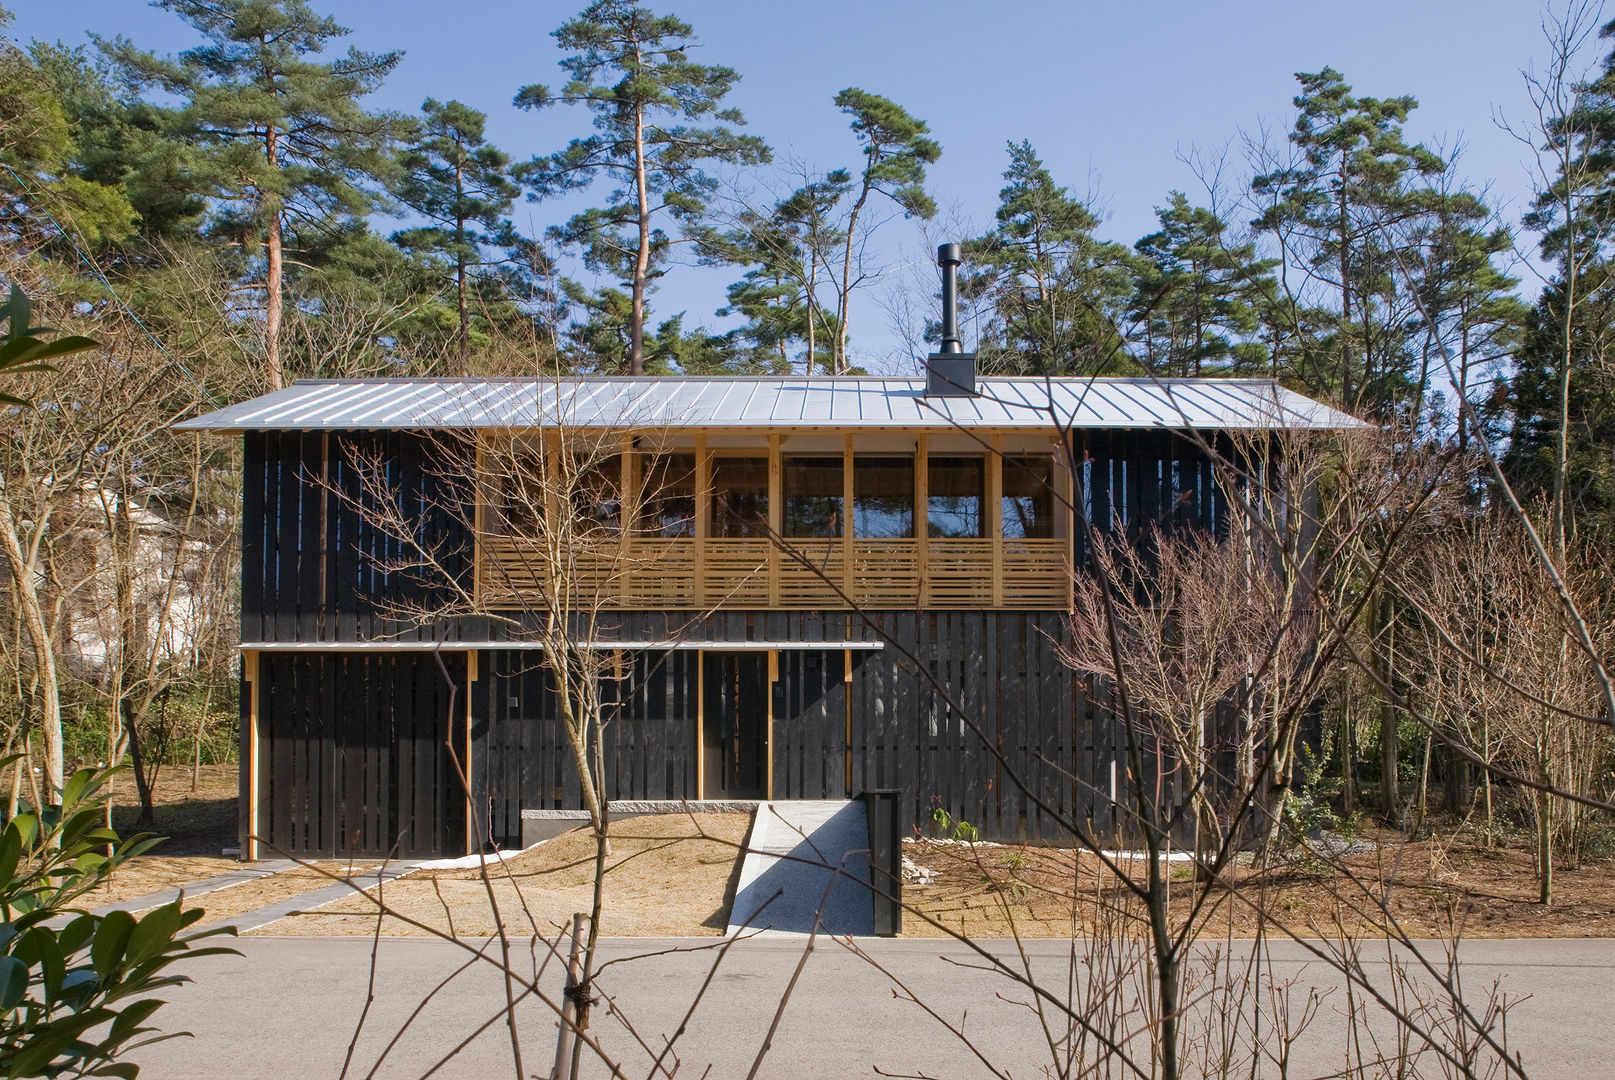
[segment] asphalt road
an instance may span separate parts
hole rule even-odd
[[[821,940],[803,968],[758,1075],[768,1077],[987,1076],[994,1075],[942,1021],[959,1026],[1002,1075],[1043,1076],[1051,1058],[1037,1018],[1023,1003],[1027,992],[951,943],[917,940],[860,942],[886,973],[837,944]],[[196,982],[174,990],[157,1020],[165,1030],[188,1029],[196,1035],[143,1048],[132,1056],[153,1079],[340,1077],[371,983],[371,940],[251,937],[238,942],[244,957],[201,960],[189,970]],[[480,962],[454,976],[471,954],[451,944],[428,939],[383,939],[374,969],[375,993],[345,1075],[353,1077],[515,1077],[511,1040],[502,1013],[506,985],[491,966]],[[1472,1002],[1483,998],[1495,981],[1516,1002],[1508,1014],[1509,1043],[1533,1078],[1615,1076],[1615,939],[1467,941],[1461,973]],[[803,938],[770,937],[740,942],[724,958],[674,1050],[678,1077],[744,1077],[763,1046],[783,992],[803,954]],[[611,941],[603,949],[607,958],[645,957],[605,968],[598,981],[619,1015],[597,1011],[591,1035],[635,1077],[650,1075],[650,1057],[638,1043],[660,1050],[679,1027],[718,955],[711,947],[714,939]],[[1307,960],[1298,945],[1275,945],[1270,977],[1332,989],[1294,1048],[1290,1076],[1323,1076],[1341,1068],[1346,1029],[1339,976]],[[555,1023],[548,1008],[529,999],[517,1007],[524,1076],[547,1076],[554,1051]],[[1072,963],[1067,942],[1031,942],[1027,958],[1038,980],[1059,990]],[[559,997],[561,965],[551,962],[539,981],[547,993]],[[942,1019],[893,992],[898,978]],[[1384,957],[1363,962],[1370,979],[1384,984]],[[994,950],[1016,963],[1012,943],[999,943]],[[1417,1074],[1444,1075],[1429,1058]],[[595,1056],[585,1076],[607,1075]],[[533,969],[524,943],[520,964]],[[1382,1039],[1391,1029],[1376,1021]]]

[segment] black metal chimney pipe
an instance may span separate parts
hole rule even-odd
[[[972,396],[976,394],[975,354],[963,352],[958,326],[957,303],[957,269],[963,260],[959,244],[950,243],[939,246],[938,259],[942,272],[942,325],[940,351],[929,356],[926,365],[926,397],[948,397]]]
[[[940,354],[950,355],[962,352],[962,344],[959,336],[957,314],[957,269],[962,261],[960,246],[956,243],[946,243],[938,248],[938,259],[942,272],[942,321]]]

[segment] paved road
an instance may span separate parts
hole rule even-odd
[[[365,1000],[371,947],[370,940],[249,937],[239,943],[246,956],[198,962],[195,984],[175,990],[158,1019],[166,1029],[187,1028],[199,1036],[150,1046],[135,1055],[153,1078],[337,1078]],[[885,1074],[966,1077],[991,1075],[962,1045],[912,1003],[897,999],[890,978],[834,943],[821,942],[809,959],[759,1075],[771,1077],[870,1077]],[[421,1003],[468,955],[451,944],[422,939],[381,941],[376,994],[348,1076],[421,1077],[463,1040],[470,1041],[433,1076],[512,1077],[512,1054],[502,1021],[475,1037],[477,1027],[499,1017],[504,984],[483,965],[459,975],[421,1007]],[[1498,978],[1509,995],[1531,995],[1510,1013],[1510,1038],[1532,1077],[1608,1077],[1615,1059],[1615,939],[1467,942],[1464,984],[1479,990]],[[873,941],[864,944],[871,955],[946,1018],[965,1027],[988,1056],[1015,1077],[1041,1076],[1049,1057],[1031,1012],[1007,1000],[1023,996],[1001,976],[938,958],[974,963],[960,948],[939,941]],[[680,1077],[744,1077],[763,1042],[780,994],[802,954],[802,942],[775,938],[739,942],[720,967],[705,1001],[677,1045]],[[606,968],[600,980],[642,1037],[660,1047],[662,1034],[676,1030],[715,952],[673,952]],[[1319,1075],[1339,1069],[1343,1026],[1335,993],[1298,1046],[1292,1076]],[[553,1052],[554,1015],[529,1002],[519,1009],[526,1075],[546,1075]],[[647,1076],[649,1063],[619,1020],[598,1014],[593,1034],[627,1063],[626,1076]],[[1277,948],[1274,977],[1333,983],[1291,945]],[[1038,977],[1059,983],[1069,953],[1058,941],[1028,944]],[[713,943],[702,941],[612,941],[605,946],[612,958]],[[560,987],[560,967],[552,963],[540,982],[552,993]],[[398,1043],[371,1073],[392,1038]],[[1432,1062],[1424,1075],[1441,1075]],[[399,1034],[416,1008],[414,1024]]]

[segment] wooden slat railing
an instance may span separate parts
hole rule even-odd
[[[906,539],[855,539],[850,543],[851,574],[847,566],[849,543],[841,539],[801,539],[790,541],[797,558],[760,539],[708,539],[698,560],[695,539],[604,540],[574,545],[569,552],[575,605],[607,608],[660,610],[845,608],[838,585],[860,606],[875,609],[911,608],[968,609],[998,606],[1010,609],[1067,609],[1070,602],[1069,564],[1064,540]],[[534,602],[549,584],[542,545],[510,536],[485,539],[480,548],[479,580],[485,602],[512,607]],[[994,545],[998,545],[1003,577],[994,590]]]

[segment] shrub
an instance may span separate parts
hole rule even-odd
[[[0,1072],[9,1077],[70,1075],[136,1077],[139,1066],[114,1059],[134,1047],[177,1036],[159,1034],[147,1023],[164,1002],[153,993],[189,980],[169,970],[179,959],[236,953],[227,947],[194,947],[202,939],[235,932],[233,927],[183,934],[204,915],[201,909],[182,910],[183,897],[138,917],[119,910],[100,917],[72,905],[129,859],[149,849],[159,838],[143,835],[122,840],[104,825],[104,796],[98,794],[109,772],[85,769],[75,773],[62,790],[62,807],[18,813],[0,834]]]

